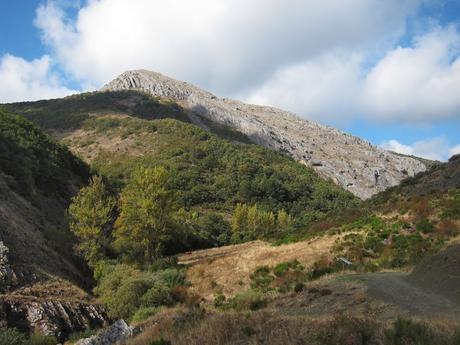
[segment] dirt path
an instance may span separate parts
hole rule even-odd
[[[352,278],[365,283],[368,287],[368,295],[374,298],[392,304],[409,313],[422,316],[427,315],[433,315],[460,318],[460,305],[447,297],[436,292],[419,286],[414,282],[408,279],[409,275],[406,273],[390,272],[380,273],[353,276]]]

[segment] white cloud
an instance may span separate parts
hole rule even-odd
[[[460,34],[456,26],[435,27],[425,34],[415,38],[410,46],[394,48],[404,32],[407,18],[414,15],[420,3],[428,0],[309,0],[292,0],[288,3],[276,0],[129,0],[89,0],[79,11],[75,20],[69,19],[56,1],[51,0],[37,9],[36,24],[63,70],[82,84],[83,88],[98,88],[125,70],[143,68],[158,71],[176,78],[192,82],[219,95],[241,98],[257,103],[274,105],[295,112],[304,117],[335,124],[355,118],[383,121],[428,122],[460,117]]]
[[[453,155],[460,152],[460,145],[452,147],[446,139],[442,137],[438,137],[430,139],[423,140],[412,143],[414,144],[406,145],[401,143],[396,140],[390,140],[382,144],[381,147],[387,150],[393,151],[399,153],[408,155],[412,155],[424,158],[435,160],[445,161]]]
[[[414,12],[421,0],[308,0],[292,0],[288,3],[277,0],[196,0],[192,1],[176,0],[92,0],[80,9],[76,21],[69,21],[62,10],[52,0],[37,10],[36,25],[42,30],[44,39],[53,50],[66,71],[82,82],[99,86],[127,69],[140,68],[152,69],[199,85],[225,95],[240,93],[263,83],[276,71],[336,49],[377,51],[392,44],[404,31],[406,17]]]
[[[452,156],[458,154],[460,154],[460,144],[458,145],[457,145],[453,147],[449,150],[449,155]]]
[[[9,102],[61,97],[75,92],[62,86],[60,81],[57,75],[51,72],[51,63],[50,58],[46,55],[40,58],[29,61],[23,59],[12,55],[6,54],[0,58],[0,102]]]
[[[322,120],[327,119],[337,122],[342,118],[361,117],[374,120],[398,120],[410,122],[426,122],[460,117],[460,34],[454,25],[443,29],[437,28],[414,40],[413,47],[405,48],[399,47],[390,51],[370,69],[366,71],[364,54],[359,54],[348,51],[338,53],[333,51],[318,58],[309,59],[298,65],[284,68],[262,86],[255,89],[248,99],[260,103],[266,103],[289,109],[309,118]]]
[[[361,87],[359,77],[362,60],[362,56],[356,54],[354,55],[338,51],[320,56],[298,65],[290,66],[279,71],[266,83],[246,98],[248,102],[282,107],[296,113],[322,120],[331,119],[338,121],[340,116],[347,117],[355,112]]]
[[[363,97],[366,103],[365,110],[377,117],[385,119],[400,119],[425,120],[439,119],[453,117],[460,117],[460,34],[455,26],[451,26],[444,29],[435,29],[423,36],[415,39],[413,47],[403,48],[399,47],[389,52],[366,77]]]

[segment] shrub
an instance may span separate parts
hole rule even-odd
[[[170,292],[170,288],[166,284],[165,282],[161,281],[155,281],[151,287],[143,294],[140,300],[142,307],[156,307],[164,305],[168,306],[173,304],[174,302]]]
[[[218,307],[223,307],[225,304],[226,299],[225,295],[221,294],[219,294],[214,297],[214,301],[213,303],[215,307],[220,308]]]
[[[157,313],[162,310],[162,308],[154,307],[143,307],[139,309],[135,312],[135,313],[131,319],[132,322],[135,323],[141,322],[146,320]]]
[[[58,340],[53,336],[47,336],[39,334],[34,334],[30,337],[28,345],[54,345],[58,344]]]
[[[264,266],[257,268],[254,272],[250,277],[251,281],[251,288],[259,290],[263,292],[266,292],[272,289],[271,284],[274,280],[274,276],[270,274],[270,268],[267,266]]]
[[[69,336],[67,342],[71,344],[73,344],[77,342],[77,341],[81,339],[88,338],[96,334],[99,331],[96,329],[87,329],[82,331],[71,333]]]
[[[399,318],[393,323],[393,327],[385,331],[385,345],[404,345],[408,344],[427,345],[446,344],[443,338],[440,334],[436,334],[426,323],[418,323],[408,319]]]
[[[25,335],[17,330],[13,328],[0,328],[0,345],[27,345],[27,339]]]
[[[248,290],[238,294],[231,298],[229,298],[227,302],[222,305],[223,309],[233,309],[237,311],[248,310],[256,310],[265,307],[267,303],[267,301],[263,293],[253,290]]]
[[[434,228],[433,224],[426,218],[422,218],[416,225],[417,232],[418,231],[419,231],[426,234],[426,233],[430,233],[433,232]]]
[[[377,327],[375,323],[366,319],[361,319],[342,315],[338,315],[333,320],[328,323],[321,325],[314,331],[311,338],[314,344],[323,345],[352,344],[357,344],[368,345],[376,343],[376,339]]]
[[[187,285],[185,272],[182,270],[177,269],[173,268],[171,268],[164,270],[161,274],[161,278],[166,284],[170,289],[172,289],[178,286],[183,286]]]

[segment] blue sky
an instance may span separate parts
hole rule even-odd
[[[444,160],[460,149],[460,0],[331,0],[327,2],[318,0],[281,2],[276,0],[254,0],[249,3],[242,0],[106,0],[80,1],[2,0],[0,15],[0,102],[58,97],[80,91],[95,90],[127,69],[144,68],[154,70],[195,84],[219,95],[290,110],[305,118],[336,127],[391,150]]]

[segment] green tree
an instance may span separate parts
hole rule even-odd
[[[258,209],[257,205],[249,206],[242,204],[238,204],[233,214],[231,223],[232,237],[234,242],[240,242],[268,236],[272,233],[276,226],[276,222],[274,214],[271,212],[266,212]]]
[[[293,222],[292,217],[283,209],[282,209],[278,211],[276,219],[277,221],[277,225],[280,231],[284,231],[288,229],[292,226]]]
[[[246,205],[238,203],[236,207],[233,214],[231,222],[231,229],[233,233],[236,233],[247,232],[248,207]]]
[[[116,248],[122,253],[129,257],[134,261],[143,262],[151,262],[162,255],[163,247],[166,242],[171,238],[176,228],[173,219],[173,214],[177,209],[174,193],[166,187],[168,179],[168,172],[162,167],[155,168],[142,168],[135,171],[129,183],[122,191],[120,197],[120,214],[116,222],[114,235]]]
[[[89,185],[81,189],[77,196],[73,198],[68,211],[70,218],[70,229],[76,235],[79,240],[78,249],[83,255],[89,264],[94,267],[97,262],[105,257],[107,251],[110,245],[110,241],[107,229],[112,220],[112,216],[115,205],[115,200],[108,192],[101,176],[93,176]]]

